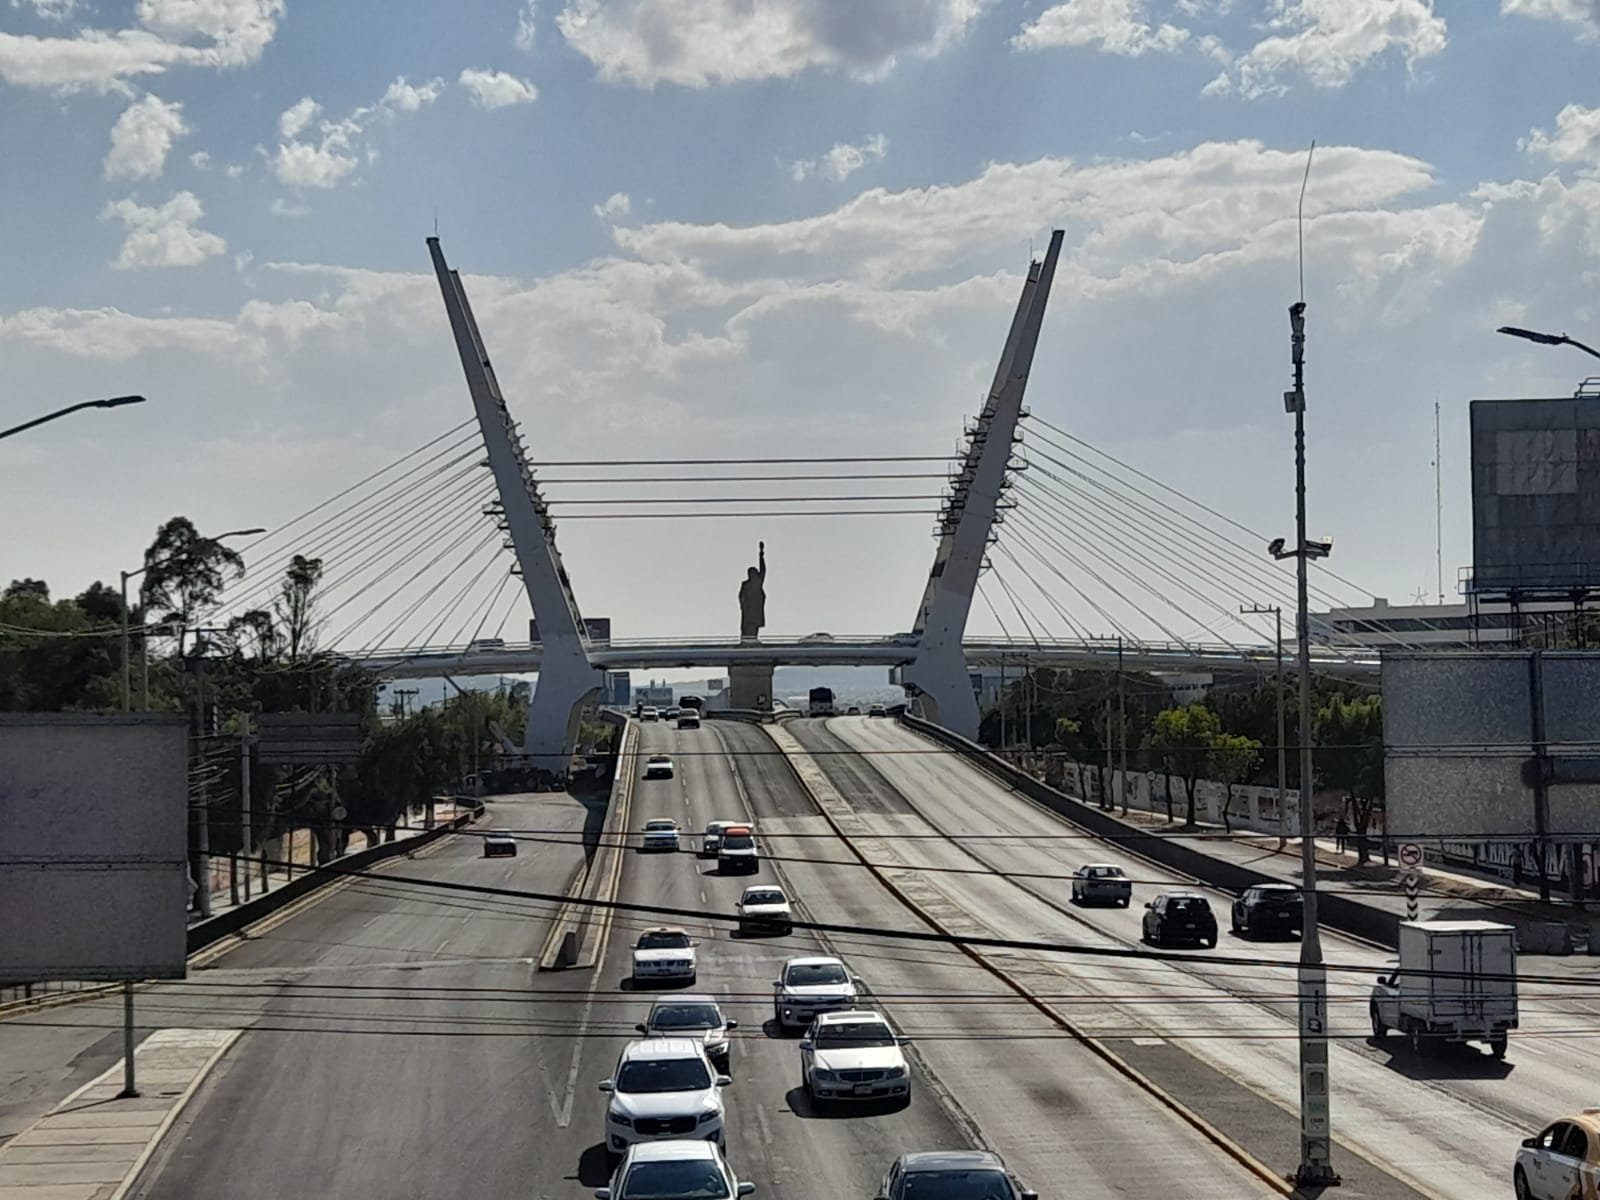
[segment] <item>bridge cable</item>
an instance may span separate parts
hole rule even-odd
[[[497,528],[491,527],[487,534],[468,549],[465,555],[451,568],[441,571],[432,583],[396,617],[373,638],[364,651],[374,649],[389,641],[408,619],[417,613],[480,552],[501,535]],[[429,569],[452,552],[457,546],[446,546],[424,568]],[[401,590],[420,576],[420,572],[403,585]]]
[[[1016,556],[1006,544],[1003,539],[995,544],[995,548],[1014,564],[1028,581],[1048,602],[1053,601],[1048,591]],[[1072,634],[1082,640],[1089,640],[1088,636],[1063,608],[1056,604],[1056,610],[1063,618]]]
[[[1069,578],[1027,538],[1013,525],[1007,528],[1004,540],[1017,542],[1049,571],[1075,592],[1119,633],[1130,641],[1137,643],[1139,639],[1107,610],[1091,597],[1073,580]],[[1046,597],[1058,611],[1062,611],[1049,594],[1045,592]]]

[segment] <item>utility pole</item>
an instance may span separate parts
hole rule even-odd
[[[1434,406],[1435,426],[1435,456],[1434,461],[1436,493],[1436,577],[1437,601],[1442,606],[1444,602],[1443,573],[1442,566],[1442,468],[1440,426],[1440,406],[1437,399]]]
[[[1286,729],[1282,626],[1282,606],[1253,604],[1239,607],[1241,614],[1260,615],[1271,613],[1275,618],[1276,696],[1277,730],[1277,766],[1278,850],[1283,850],[1287,841],[1286,783],[1287,776],[1286,759]]]
[[[1113,769],[1112,714],[1112,699],[1109,689],[1104,698],[1104,732],[1105,776],[1106,784],[1101,797],[1101,808],[1108,812],[1114,810],[1110,787]]]
[[[400,707],[402,720],[410,716],[409,709],[409,700],[419,694],[419,689],[410,689],[400,688],[394,692]]]
[[[247,901],[250,897],[250,882],[253,835],[250,750],[251,736],[250,715],[248,709],[240,712],[241,846],[241,856],[244,862],[244,896]]]
[[[1006,704],[1006,694],[1007,684],[1005,655],[1002,653],[1000,657],[1000,694],[999,698],[1000,736],[999,750],[1003,758],[1007,745]]]
[[[1304,316],[1306,305],[1303,298],[1289,307],[1294,388],[1284,394],[1285,408],[1295,416],[1296,494],[1296,547],[1285,550],[1283,538],[1275,539],[1268,547],[1275,558],[1295,557],[1297,561],[1297,623],[1300,729],[1300,828],[1302,859],[1303,931],[1299,964],[1299,1056],[1301,1081],[1301,1159],[1294,1178],[1298,1187],[1328,1187],[1341,1182],[1331,1163],[1331,1128],[1327,1026],[1327,982],[1319,935],[1317,905],[1310,674],[1310,636],[1308,606],[1308,560],[1328,556],[1332,542],[1309,542],[1307,536],[1305,469]]]
[[[1125,678],[1123,670],[1123,639],[1119,633],[1117,640],[1117,687],[1119,718],[1119,745],[1120,749],[1119,762],[1119,792],[1121,804],[1121,815],[1126,816],[1128,809],[1127,719],[1126,710]]]

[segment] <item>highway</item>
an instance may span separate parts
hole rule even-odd
[[[1091,946],[1137,948],[1144,902],[1166,888],[1191,888],[1194,882],[1078,834],[1072,826],[893,721],[837,718],[788,725],[839,787],[877,788],[880,800],[862,806],[862,819],[876,830],[914,836],[898,844],[907,860],[951,872],[993,871],[928,875],[953,902],[981,916],[1003,936],[1054,936]],[[1551,987],[1526,987],[1523,1023],[1503,1064],[1473,1050],[1416,1060],[1395,1036],[1381,1043],[1371,1037],[1366,1004],[1370,981],[1391,956],[1382,950],[1325,930],[1323,947],[1329,963],[1357,965],[1358,973],[1330,975],[1334,1127],[1345,1147],[1434,1192],[1459,1197],[1502,1196],[1517,1141],[1558,1115],[1592,1102],[1597,1057],[1593,1000]],[[1037,957],[1017,970],[1043,988],[1049,979],[1080,994],[1072,1016],[1137,1063],[1149,1052],[1137,1042],[1162,1039],[1223,1076],[1244,1081],[1288,1113],[1299,1103],[1292,996],[1297,943],[1243,940],[1228,933],[1228,894],[1209,893],[1222,930],[1217,950],[1186,952],[1178,964],[1084,960],[1071,967]],[[1135,880],[1135,902],[1129,909],[1071,906],[1066,875],[1087,861],[1118,862]],[[1226,1124],[1231,1110],[1220,1091],[1186,1095],[1177,1095]],[[1218,954],[1261,960],[1260,967],[1213,964]]]
[[[651,999],[627,988],[630,941],[649,919],[620,913],[610,925],[598,971],[535,974],[532,961],[547,931],[548,905],[425,892],[397,882],[403,878],[487,883],[530,890],[559,890],[575,867],[581,813],[561,798],[490,802],[490,825],[539,837],[558,829],[566,846],[525,840],[518,859],[482,860],[470,834],[387,871],[394,881],[349,884],[280,923],[185,983],[150,988],[140,1001],[147,1018],[174,1025],[230,1025],[246,1031],[196,1093],[130,1193],[151,1200],[208,1195],[267,1200],[290,1195],[360,1197],[472,1195],[582,1198],[607,1177],[600,1137],[605,1098],[596,1090]],[[699,988],[718,994],[739,1021],[727,1100],[729,1161],[766,1196],[872,1196],[889,1161],[910,1149],[986,1145],[1045,1196],[1183,1195],[1201,1200],[1244,1200],[1273,1194],[1259,1179],[1013,996],[957,950],[843,935],[826,946],[804,930],[787,938],[741,938],[708,923],[699,928]],[[831,948],[843,956],[902,1030],[912,1037],[913,1099],[905,1108],[812,1112],[798,1086],[798,1048],[770,1027],[771,981],[784,957]],[[709,724],[694,732],[644,725],[641,750],[676,755],[677,778],[637,782],[631,824],[670,815],[696,830],[712,819],[753,815],[764,831],[824,833],[823,819],[767,736],[755,727]],[[808,838],[804,853],[755,877],[783,881],[812,920],[919,928],[879,883],[854,863],[831,838]],[[728,912],[750,877],[725,878],[692,854],[627,854],[619,899]],[[16,1047],[41,1060],[60,1039],[83,1039],[102,1069],[115,1025],[115,1007],[95,1001],[54,1010],[24,1024],[0,1021],[0,1062]]]

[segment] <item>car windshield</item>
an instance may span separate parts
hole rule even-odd
[[[655,1008],[649,1022],[651,1028],[663,1030],[710,1029],[720,1027],[723,1023],[721,1013],[715,1005],[700,1003],[663,1004]]]
[[[869,1047],[890,1046],[895,1044],[894,1036],[888,1026],[881,1022],[852,1022],[848,1023],[820,1025],[816,1030],[814,1040],[817,1048]]]
[[[1261,892],[1257,894],[1258,902],[1265,905],[1277,907],[1292,907],[1301,905],[1301,896],[1298,891],[1278,890],[1274,889]]]
[[[721,1200],[731,1195],[726,1178],[715,1162],[709,1159],[694,1159],[640,1163],[630,1167],[622,1186],[620,1200]]]
[[[723,837],[723,844],[726,849],[743,849],[750,848],[754,846],[752,835],[746,832],[733,834],[725,833]]]
[[[1122,878],[1124,873],[1121,868],[1113,866],[1098,866],[1088,868],[1087,873],[1088,877],[1094,879],[1103,879]]]
[[[661,931],[653,931],[642,934],[637,944],[637,949],[677,949],[688,948],[690,944],[688,936],[684,932]]]
[[[753,891],[746,894],[744,901],[745,905],[763,905],[782,904],[786,899],[782,891],[773,889],[758,891]]]
[[[648,1094],[703,1090],[711,1085],[709,1073],[704,1063],[692,1058],[637,1059],[623,1065],[615,1082],[616,1091],[631,1094]]]
[[[654,820],[647,822],[646,831],[671,831],[676,829],[675,823],[669,820]]]
[[[671,761],[669,757],[662,755],[656,755],[649,758],[648,762],[652,764],[665,764]]]
[[[997,1169],[967,1170],[914,1171],[906,1174],[900,1200],[1015,1200],[1007,1175]]]
[[[843,967],[836,963],[822,963],[820,964],[797,964],[789,967],[786,976],[786,982],[791,986],[806,986],[832,984],[839,984],[847,982],[847,977]]]
[[[1169,903],[1169,910],[1174,913],[1183,915],[1196,916],[1201,915],[1208,911],[1209,905],[1203,898],[1193,897],[1176,897]]]

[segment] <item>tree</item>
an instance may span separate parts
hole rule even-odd
[[[177,516],[162,525],[144,556],[146,569],[140,595],[145,606],[166,609],[162,622],[179,627],[179,635],[192,626],[197,612],[215,601],[223,590],[230,574],[236,577],[244,572],[244,560],[240,554],[216,540],[202,536],[187,517]]]
[[[1220,732],[1212,737],[1209,767],[1210,774],[1226,786],[1226,799],[1222,815],[1225,830],[1231,832],[1231,808],[1235,786],[1248,780],[1261,760],[1262,743],[1257,739],[1237,733]]]
[[[1216,737],[1221,733],[1221,724],[1217,715],[1203,705],[1196,703],[1180,708],[1172,708],[1156,713],[1149,736],[1150,746],[1161,758],[1169,774],[1175,774],[1183,779],[1186,793],[1186,828],[1192,829],[1196,826],[1195,785],[1208,766]]]
[[[298,662],[302,654],[315,650],[315,624],[313,620],[317,590],[323,577],[323,561],[319,558],[309,558],[296,553],[285,575],[278,598],[274,601],[274,611],[283,633],[288,660],[292,663]]]
[[[1317,747],[1316,756],[1322,783],[1349,797],[1358,855],[1358,866],[1370,862],[1367,835],[1374,809],[1384,800],[1382,696],[1372,695],[1350,699],[1335,694],[1316,714]]]
[[[32,598],[47,603],[49,602],[49,589],[46,581],[30,578],[14,580],[8,585],[3,594],[4,599]]]

